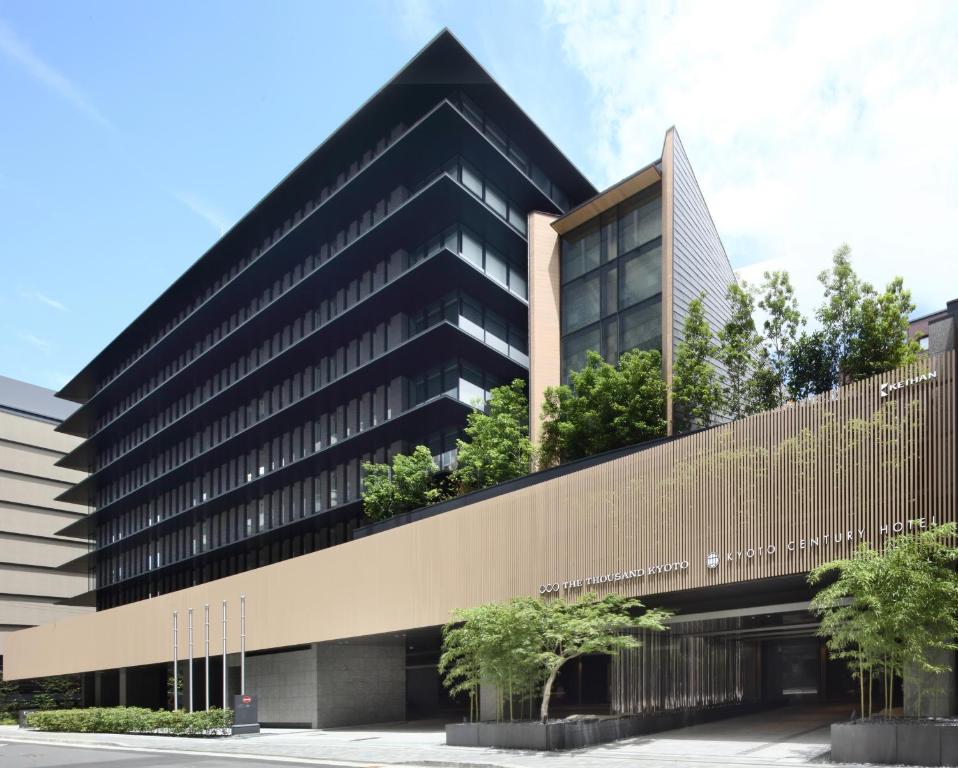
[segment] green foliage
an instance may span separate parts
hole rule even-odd
[[[788,360],[787,377],[789,395],[793,399],[801,399],[828,392],[836,385],[833,358],[825,333],[820,330],[812,332],[803,332],[793,346]]]
[[[849,245],[844,244],[834,253],[832,267],[818,275],[824,290],[824,302],[817,312],[824,336],[824,347],[830,354],[830,364],[835,382],[856,381],[890,370],[913,361],[918,354],[918,343],[908,338],[908,316],[915,308],[910,292],[906,290],[900,277],[894,278],[880,294],[872,285],[860,279],[851,265]]]
[[[763,325],[765,346],[769,365],[774,376],[776,393],[775,406],[781,405],[785,400],[785,385],[787,378],[790,355],[797,338],[800,327],[806,323],[800,312],[797,299],[788,273],[784,271],[765,271],[758,306],[766,315]],[[767,392],[772,390],[766,386]]]
[[[754,296],[751,288],[746,282],[729,284],[726,296],[731,306],[731,319],[718,331],[718,345],[716,357],[724,366],[727,372],[723,400],[723,408],[734,420],[760,410],[760,404],[765,400],[759,378],[755,376],[760,359],[761,339],[757,332],[753,316],[754,310]]]
[[[364,477],[362,497],[365,515],[373,520],[382,520],[441,500],[443,494],[437,483],[438,468],[427,446],[418,445],[410,455],[397,454],[393,457],[391,465],[366,462],[362,466]]]
[[[836,581],[820,589],[810,606],[821,618],[819,633],[827,639],[827,647],[834,658],[845,659],[859,683],[862,715],[872,715],[871,693],[874,680],[878,679],[884,690],[885,709],[890,709],[894,678],[900,677],[906,663],[935,674],[950,672],[950,668],[931,663],[927,652],[936,649],[956,649],[955,639],[958,634],[958,577],[955,570],[958,554],[955,544],[956,524],[951,523],[924,529],[915,524],[911,531],[889,540],[881,553],[863,542],[852,558],[824,564],[809,573],[810,584],[820,583],[827,576],[837,576]]]
[[[228,735],[233,721],[232,709],[215,709],[190,713],[182,710],[171,711],[129,707],[111,707],[44,711],[27,714],[28,727],[43,731],[109,733],[154,733],[191,736]]]
[[[42,678],[37,681],[37,690],[33,695],[31,703],[32,707],[43,710],[54,709],[66,706],[72,706],[78,703],[80,698],[80,682],[78,677],[74,675],[65,675]]]
[[[721,406],[723,394],[722,387],[717,371],[711,361],[718,353],[704,310],[705,293],[701,293],[697,298],[691,301],[684,325],[684,337],[676,347],[673,371],[672,387],[675,431],[680,433],[710,425]]]
[[[598,353],[589,350],[585,366],[581,370],[571,372],[569,385],[546,388],[542,412],[542,430],[540,450],[540,467],[547,467],[662,436],[666,432],[665,411],[666,388],[662,375],[661,356],[658,351],[632,350],[623,354],[615,366],[604,361]]]
[[[533,447],[529,435],[528,417],[529,409],[524,380],[516,379],[510,384],[492,389],[485,411],[475,410],[468,416],[465,431],[468,441],[458,440],[457,468],[453,477],[462,492],[483,488],[528,474],[533,461]]]
[[[611,594],[601,598],[589,592],[575,602],[558,599],[547,602],[529,597],[518,598],[502,603],[493,603],[454,612],[451,622],[443,628],[443,651],[438,668],[452,694],[466,692],[470,696],[472,717],[476,712],[476,696],[481,683],[493,683],[509,704],[511,719],[514,699],[529,701],[530,709],[535,691],[541,686],[540,718],[547,720],[552,687],[560,669],[569,660],[588,654],[616,655],[619,651],[640,645],[634,630],[661,631],[670,612],[654,608],[635,615],[643,607],[640,601]],[[497,713],[502,719],[504,710],[501,697]]]
[[[15,713],[22,708],[22,703],[24,700],[20,692],[20,686],[18,682],[4,680],[0,673],[0,719],[9,718],[14,717]]]

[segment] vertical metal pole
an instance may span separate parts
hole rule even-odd
[[[222,709],[228,708],[227,673],[228,669],[227,664],[227,601],[223,600],[222,603]]]
[[[241,679],[240,694],[245,696],[245,644],[246,640],[245,625],[245,620],[246,616],[245,609],[245,595],[240,595],[241,628],[241,642],[240,653]]]
[[[189,663],[188,670],[189,674],[188,679],[189,696],[188,703],[188,712],[193,713],[193,696],[194,692],[193,677],[193,610],[191,607],[188,611],[188,647]]]
[[[205,618],[204,636],[205,650],[205,710],[209,712],[210,704],[210,674],[209,670],[210,654],[210,632],[209,609],[209,603],[204,604]]]
[[[176,710],[178,709],[178,644],[178,614],[174,609],[173,614],[173,709]]]

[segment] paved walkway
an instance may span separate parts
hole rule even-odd
[[[267,730],[260,734],[219,739],[192,739],[158,736],[125,736],[102,734],[52,734],[21,730],[11,726],[0,726],[0,741],[36,741],[63,745],[230,756],[234,758],[283,759],[292,762],[374,766],[496,766],[502,768],[531,768],[548,764],[551,768],[621,768],[639,766],[646,768],[741,766],[760,768],[767,766],[821,764],[829,749],[829,723],[848,718],[848,706],[804,707],[795,706],[626,740],[591,748],[555,753],[534,753],[511,750],[447,747],[438,724],[404,724],[323,730]]]

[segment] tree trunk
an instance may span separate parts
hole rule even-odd
[[[859,719],[865,720],[865,665],[860,655],[858,658],[858,690],[861,697],[862,709]]]
[[[542,697],[542,701],[540,715],[541,722],[545,723],[548,718],[548,713],[552,687],[557,676],[558,672],[562,665],[562,663],[551,671],[549,676],[544,685]]]

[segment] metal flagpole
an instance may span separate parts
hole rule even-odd
[[[210,682],[209,665],[210,659],[209,655],[210,635],[209,608],[209,603],[204,604],[205,618],[204,639],[205,647],[205,710],[209,712],[210,704]]]
[[[223,599],[222,604],[222,706],[224,709],[228,708],[227,695],[227,670],[227,601]]]
[[[173,610],[173,710],[178,709],[178,618],[177,611]]]
[[[189,663],[188,670],[189,674],[188,678],[189,688],[188,711],[193,713],[193,696],[194,692],[193,679],[193,610],[191,607],[188,611],[188,639]]]
[[[240,611],[241,615],[240,619],[241,641],[240,653],[241,679],[240,694],[245,696],[245,643],[246,639],[245,628],[245,595],[240,595]]]

